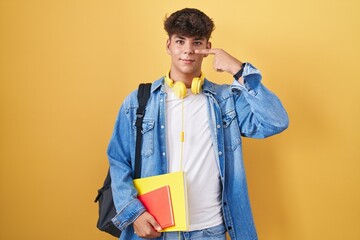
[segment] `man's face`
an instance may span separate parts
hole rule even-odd
[[[204,55],[202,54],[195,54],[195,50],[200,49],[207,49],[211,48],[211,43],[207,41],[206,37],[189,37],[181,36],[174,34],[167,42],[167,51],[171,58],[172,63],[171,64],[171,70],[172,74],[189,75],[194,75],[192,76],[200,75],[201,70],[201,66]]]

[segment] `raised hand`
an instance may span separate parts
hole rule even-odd
[[[202,49],[200,50],[195,50],[195,53],[198,54],[210,55],[214,55],[213,65],[215,70],[219,72],[227,72],[233,75],[237,73],[241,68],[243,63],[232,56],[222,49]]]

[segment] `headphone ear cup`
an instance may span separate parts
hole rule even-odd
[[[204,82],[203,78],[194,78],[191,85],[191,90],[193,94],[199,94],[201,92],[202,86]]]
[[[187,90],[185,85],[184,83],[179,81],[180,82],[176,82],[172,88],[174,93],[177,97],[182,99],[185,98]]]

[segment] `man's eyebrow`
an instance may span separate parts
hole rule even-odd
[[[182,40],[185,40],[187,38],[184,36],[176,35],[173,37],[178,38]],[[206,38],[204,37],[196,37],[193,39],[197,41],[202,40],[206,40]]]
[[[184,40],[186,38],[183,36],[175,35],[175,38],[178,38]]]

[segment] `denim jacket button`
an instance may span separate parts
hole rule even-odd
[[[220,151],[217,153],[220,155],[222,155],[222,152]]]

